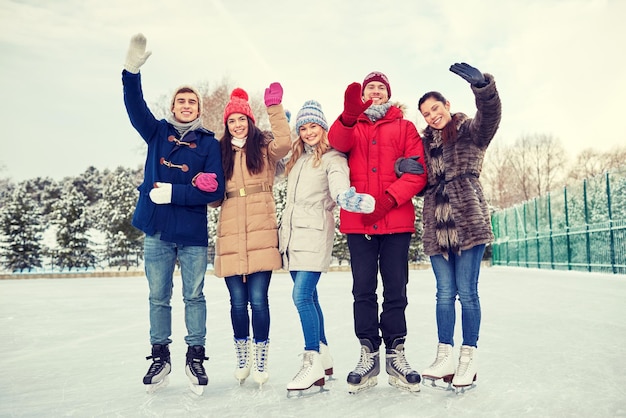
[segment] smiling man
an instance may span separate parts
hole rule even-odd
[[[219,144],[213,133],[203,127],[200,117],[202,109],[200,96],[194,88],[186,85],[177,89],[171,101],[171,114],[165,119],[157,120],[147,106],[142,93],[140,68],[151,54],[146,48],[146,38],[140,33],[131,38],[122,76],[125,106],[131,123],[148,146],[142,185],[138,186],[139,196],[132,222],[133,226],[145,232],[144,245],[145,271],[149,289],[149,308],[151,355],[152,363],[142,381],[149,392],[165,384],[171,369],[170,350],[172,321],[171,304],[174,271],[178,260],[180,266],[187,333],[185,340],[188,346],[185,370],[194,391],[198,394],[209,381],[204,368],[206,327],[206,302],[203,292],[204,278],[208,262],[207,204],[224,197],[224,178]],[[193,185],[195,178],[202,173],[212,174],[212,187],[203,191]]]
[[[329,130],[329,143],[336,149],[347,154],[350,173],[350,183],[358,193],[366,193],[375,197],[375,210],[368,214],[353,213],[342,209],[340,213],[340,231],[346,235],[351,258],[354,325],[355,333],[361,345],[361,355],[355,370],[347,376],[349,392],[354,393],[377,384],[379,369],[379,346],[384,343],[386,350],[386,369],[391,386],[411,391],[419,391],[420,375],[409,366],[404,353],[404,345],[407,332],[405,313],[407,304],[408,252],[415,219],[412,197],[423,189],[426,183],[426,173],[408,176],[396,176],[395,162],[401,158],[410,158],[420,162],[424,162],[424,152],[421,139],[414,124],[403,117],[403,106],[390,103],[391,91],[389,80],[385,74],[375,71],[367,75],[362,84],[352,83],[347,87],[344,98],[344,110]],[[382,311],[380,315],[376,292],[379,272],[382,279],[383,291]]]

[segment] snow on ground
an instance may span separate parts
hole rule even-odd
[[[239,387],[233,376],[234,358],[227,289],[222,280],[208,275],[205,287],[208,308],[207,369],[211,381],[201,397],[189,392],[184,371],[185,335],[179,277],[175,285],[171,385],[154,394],[146,394],[141,380],[150,363],[143,358],[149,354],[147,286],[144,277],[0,280],[0,417],[179,417],[401,417],[470,416],[493,417],[626,417],[626,276],[499,267],[483,268],[479,289],[483,311],[477,387],[462,395],[425,388],[415,395],[390,387],[383,369],[376,387],[356,395],[347,394],[345,379],[359,358],[359,343],[353,334],[350,272],[334,272],[323,275],[319,286],[320,298],[325,314],[329,343],[335,362],[335,380],[328,384],[329,392],[299,399],[287,399],[285,386],[299,369],[303,340],[298,317],[291,300],[291,278],[285,273],[275,273],[270,290],[271,325],[270,380],[261,391],[251,380]],[[431,269],[410,271],[406,356],[413,367],[421,372],[434,359],[436,347],[434,280]]]

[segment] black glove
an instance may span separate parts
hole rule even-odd
[[[417,160],[421,157],[417,156],[413,156],[405,158],[402,157],[397,159],[394,166],[396,175],[400,178],[403,173],[416,174],[424,174],[424,168],[422,164]]]
[[[464,79],[468,82],[473,86],[481,88],[486,86],[488,83],[482,73],[478,69],[473,67],[466,63],[455,63],[450,67],[450,71],[458,75]]]

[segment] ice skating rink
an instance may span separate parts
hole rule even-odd
[[[478,350],[479,371],[476,388],[462,395],[425,388],[415,395],[390,387],[383,367],[376,387],[356,395],[348,395],[345,380],[359,357],[359,343],[353,333],[350,272],[333,272],[323,275],[318,286],[331,352],[335,361],[335,380],[328,384],[326,393],[298,399],[287,399],[285,386],[300,368],[303,339],[297,312],[291,300],[292,283],[288,274],[275,272],[270,289],[271,326],[269,360],[270,381],[261,390],[250,380],[240,387],[233,376],[235,360],[227,290],[222,279],[207,275],[205,286],[208,310],[207,355],[211,358],[205,364],[210,381],[202,397],[189,392],[184,371],[185,335],[180,279],[176,278],[173,303],[172,370],[169,387],[148,396],[141,382],[149,364],[147,283],[143,277],[46,279],[0,280],[0,417],[436,417],[626,417],[626,276],[499,267],[484,267],[479,284],[483,319]],[[436,353],[435,284],[431,269],[410,271],[406,356],[413,368],[420,372],[432,362]],[[460,344],[460,314],[456,334],[457,351]]]

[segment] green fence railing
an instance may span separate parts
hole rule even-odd
[[[494,265],[516,266],[537,268],[609,272],[616,274],[626,274],[626,167],[594,178],[584,180],[581,184],[564,188],[562,193],[545,195],[503,210],[492,213],[492,222],[495,238],[492,248],[492,261]]]

